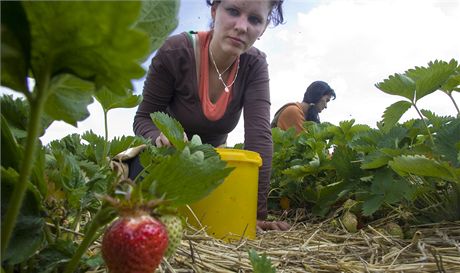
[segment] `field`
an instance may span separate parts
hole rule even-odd
[[[107,112],[116,108],[136,107],[142,98],[133,94],[132,80],[146,75],[141,64],[162,42],[175,27],[178,1],[122,2],[118,3],[65,1],[58,2],[2,1],[2,65],[1,84],[21,94],[21,98],[1,96],[1,201],[2,219],[1,236],[2,272],[106,272],[108,264],[101,254],[101,245],[111,223],[126,217],[144,217],[175,216],[177,208],[200,200],[219,186],[232,170],[210,144],[202,143],[198,135],[184,142],[182,125],[165,113],[151,113],[152,121],[172,143],[173,147],[157,147],[144,138],[131,136],[108,139]],[[255,240],[243,239],[228,243],[207,236],[204,230],[195,230],[187,225],[174,256],[160,259],[159,272],[460,272],[460,110],[452,94],[460,91],[460,67],[456,59],[429,61],[425,67],[416,67],[391,75],[375,85],[380,91],[401,99],[387,108],[375,129],[346,119],[338,124],[305,122],[305,132],[297,134],[292,130],[272,129],[274,149],[269,200],[270,220],[287,220],[293,227],[288,232],[261,231]],[[39,140],[53,121],[60,120],[76,126],[89,115],[87,108],[96,99],[104,110],[104,137],[89,132],[69,135],[44,146]],[[442,92],[451,99],[453,112],[451,116],[440,116],[427,109],[420,109],[418,101],[434,92]],[[125,167],[126,151],[137,147],[141,149],[140,159],[145,171],[134,180],[128,179]],[[419,118],[400,123],[401,115],[410,110],[416,111]],[[160,233],[171,239],[172,230],[160,227]]]

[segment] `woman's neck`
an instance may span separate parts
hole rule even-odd
[[[211,62],[214,61],[218,68],[221,72],[225,71],[237,60],[238,56],[234,56],[228,55],[221,51],[221,49],[213,44],[213,40],[212,38],[209,47],[210,58],[209,58]]]

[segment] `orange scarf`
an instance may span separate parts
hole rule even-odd
[[[224,114],[226,110],[230,100],[233,86],[229,87],[229,92],[225,92],[222,87],[223,92],[215,103],[215,104],[210,101],[209,96],[209,47],[212,35],[210,30],[209,32],[198,32],[199,56],[200,63],[199,74],[199,96],[201,101],[202,107],[204,114],[208,120],[215,121],[220,119]],[[229,73],[227,85],[231,84],[231,83],[235,76],[237,69],[237,62],[235,62]]]

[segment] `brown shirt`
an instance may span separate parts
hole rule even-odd
[[[269,188],[272,156],[273,151],[270,124],[270,101],[268,67],[265,54],[253,47],[240,56],[240,66],[227,109],[223,117],[215,121],[210,121],[205,117],[202,109],[198,91],[198,85],[194,49],[186,32],[169,37],[153,58],[145,82],[143,92],[143,100],[139,106],[135,116],[133,125],[135,134],[140,135],[153,141],[159,136],[160,132],[153,123],[150,117],[150,113],[162,111],[167,113],[180,122],[189,138],[195,134],[199,135],[202,141],[216,147],[225,143],[230,132],[235,128],[243,110],[245,136],[244,145],[245,149],[257,152],[262,156],[263,164],[259,171],[258,219],[265,219],[267,215],[267,200]]]

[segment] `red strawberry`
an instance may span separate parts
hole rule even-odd
[[[145,213],[140,215],[128,216],[122,217],[115,221],[105,232],[102,243],[102,255],[110,273],[152,273],[158,266],[161,262],[168,245],[168,238],[167,231],[163,224]]]

